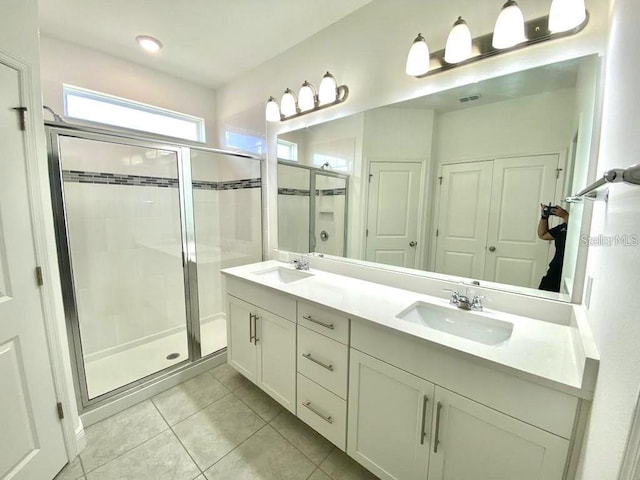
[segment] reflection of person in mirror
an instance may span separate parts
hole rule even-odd
[[[567,225],[569,214],[566,210],[558,206],[551,207],[541,204],[541,217],[538,224],[537,233],[539,238],[545,240],[554,241],[555,245],[555,253],[549,265],[548,271],[542,279],[538,288],[541,290],[560,292],[562,272],[566,239]],[[559,216],[563,221],[558,225],[549,230],[549,216]]]

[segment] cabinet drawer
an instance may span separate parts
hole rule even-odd
[[[337,396],[298,373],[297,380],[297,413],[298,417],[322,435],[344,451],[346,447],[346,416],[347,408],[346,401]]]
[[[252,304],[286,319],[295,323],[296,313],[296,300],[288,296],[266,287],[256,285],[246,281],[227,276],[225,280],[226,290],[228,294]]]
[[[349,319],[331,310],[310,303],[298,301],[298,323],[314,331],[331,338],[346,345],[349,343]]]
[[[310,379],[346,400],[347,389],[348,347],[331,339],[299,325],[298,330],[298,371]]]

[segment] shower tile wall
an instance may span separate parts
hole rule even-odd
[[[93,172],[131,176],[120,183],[139,183],[137,177],[151,177],[177,180],[177,164],[175,153],[66,137],[61,144],[64,174],[64,190],[69,240],[72,257],[76,297],[85,360],[89,362],[169,333],[183,330],[185,323],[185,301],[182,265],[180,215],[177,188],[172,187],[93,183],[92,179],[78,180],[79,175],[70,172]],[[186,354],[186,334],[181,342]]]
[[[309,170],[280,164],[278,168],[278,249],[303,253],[309,252],[309,215],[310,175]]]

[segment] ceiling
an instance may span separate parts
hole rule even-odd
[[[281,53],[370,2],[370,0],[102,0],[39,0],[39,18],[41,32],[45,35],[88,47],[215,89]],[[165,46],[158,54],[152,55],[145,52],[135,43],[135,37],[142,34],[157,37]]]
[[[441,113],[454,111],[469,107],[473,107],[497,102],[569,88],[575,88],[579,69],[582,59],[578,58],[571,60],[555,63],[494,78],[399,103],[389,106],[395,108],[421,108],[432,109]],[[472,97],[479,96],[478,100],[462,102],[459,99]]]

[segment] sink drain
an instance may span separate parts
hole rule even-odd
[[[179,353],[173,352],[175,353],[171,353],[168,355],[166,357],[167,360],[172,360],[178,358],[180,355],[180,353]]]

